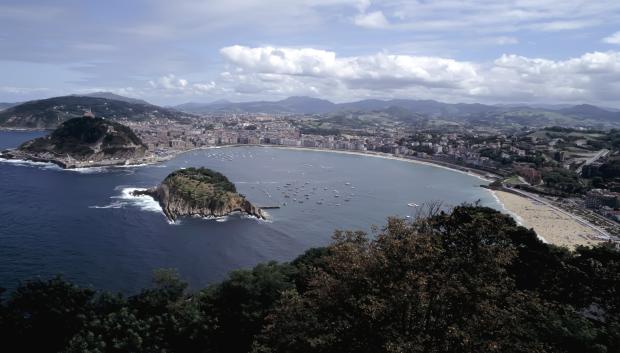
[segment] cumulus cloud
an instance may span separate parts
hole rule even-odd
[[[382,11],[374,11],[369,13],[362,13],[356,16],[354,20],[354,23],[359,26],[369,28],[386,28],[390,25],[387,19],[384,15]]]
[[[530,58],[514,55],[504,55],[495,61],[494,65],[487,75],[487,85],[494,89],[493,93],[503,96],[512,95],[519,95],[521,99],[552,99],[566,101],[576,100],[581,101],[611,101],[620,99],[620,56],[620,52],[593,52],[584,54],[579,57],[559,61],[537,58]]]
[[[187,79],[179,78],[173,74],[169,74],[164,76],[160,77],[155,80],[150,80],[149,85],[151,89],[159,90],[168,94],[174,94],[193,95],[214,92],[218,86],[213,81],[205,83],[195,82],[197,83],[190,83]]]
[[[584,97],[595,101],[615,96],[614,69],[597,62],[597,55],[582,57],[579,47],[606,50],[609,44],[620,44],[620,36],[613,25],[620,22],[620,1],[564,0],[296,0],[159,0],[105,3],[96,1],[56,0],[53,6],[42,0],[7,0],[0,5],[0,72],[4,86],[49,86],[54,95],[95,87],[139,87],[152,97],[169,101],[245,92],[253,98],[272,99],[271,95],[310,94],[344,100],[361,97],[419,97],[450,100],[507,99],[548,95],[554,97]],[[579,73],[568,70],[570,60],[603,66],[600,70],[609,76],[610,84],[595,72]],[[283,45],[298,46],[297,49],[270,47],[251,48],[222,46],[238,43],[264,43],[277,40]],[[538,62],[531,51],[537,49],[544,53],[568,53],[569,59]],[[18,100],[38,98],[42,93],[0,94],[0,100]],[[125,15],[103,17],[97,15],[111,9]],[[501,57],[507,51],[527,55],[519,58]],[[313,48],[342,48],[346,55]],[[507,62],[522,60],[520,68]],[[214,59],[219,50],[225,62]],[[566,77],[544,77],[549,73]],[[602,52],[602,56],[613,58],[611,54]],[[19,72],[36,72],[31,76]],[[525,72],[534,68],[541,72]]]
[[[247,90],[257,94],[263,86],[266,92],[297,94],[296,89],[312,86],[314,94],[326,97],[334,96],[352,99],[364,96],[381,96],[446,99],[452,101],[572,101],[607,102],[620,100],[620,52],[594,52],[564,60],[553,60],[506,54],[489,63],[475,63],[448,58],[380,53],[370,55],[341,57],[334,52],[310,48],[247,47],[238,45],[222,48],[220,52],[235,69],[225,74],[227,82],[235,82],[237,91]],[[285,92],[277,87],[293,88]]]
[[[184,90],[187,86],[188,82],[186,79],[178,78],[172,74],[168,74],[157,79],[149,81],[150,86],[153,88],[160,88],[168,90]]]
[[[222,55],[240,69],[252,73],[315,77],[337,79],[352,88],[361,87],[373,87],[386,89],[395,88],[416,84],[438,87],[458,87],[469,82],[478,80],[474,64],[449,59],[433,57],[401,55],[393,55],[382,53],[366,56],[344,57],[337,57],[335,52],[308,48],[285,48],[263,47],[252,48],[237,45],[221,49]]]
[[[620,31],[619,31],[607,37],[603,38],[603,40],[602,40],[604,43],[620,45]]]

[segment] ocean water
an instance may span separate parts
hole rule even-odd
[[[0,286],[11,289],[21,281],[38,277],[47,278],[59,274],[80,284],[102,289],[132,293],[149,284],[153,269],[175,267],[192,288],[197,289],[225,278],[231,270],[250,267],[269,260],[288,261],[310,248],[328,244],[335,229],[369,230],[372,225],[383,226],[388,216],[411,216],[414,209],[407,204],[440,200],[447,206],[480,200],[483,205],[501,208],[490,192],[478,186],[486,182],[472,176],[436,167],[380,158],[315,151],[303,151],[261,147],[229,147],[189,152],[157,165],[111,169],[99,168],[68,171],[48,164],[0,161]],[[286,205],[279,209],[270,209],[268,222],[237,215],[219,219],[185,218],[175,224],[167,222],[158,204],[148,197],[131,197],[130,190],[155,186],[174,169],[204,166],[221,172],[236,184],[238,190],[257,206]],[[40,132],[6,132],[0,132],[0,149],[18,146],[22,142],[44,133]]]

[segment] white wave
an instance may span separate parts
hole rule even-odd
[[[210,216],[204,216],[194,215],[191,217],[196,218],[208,221],[225,222],[229,220],[229,217],[227,216],[214,216],[208,215]]]
[[[81,174],[96,174],[106,172],[108,171],[108,167],[80,167],[82,168],[78,168],[64,169],[69,172],[73,172]]]
[[[110,204],[102,206],[91,206],[88,208],[99,209],[109,209],[113,208],[115,209],[122,208],[128,204],[125,202],[114,202]]]
[[[53,163],[49,162],[41,162],[25,160],[17,159],[10,159],[0,158],[0,163],[5,163],[12,164],[20,166],[26,166],[39,167],[40,169],[55,170],[84,174],[91,174],[100,173],[108,171],[110,167],[87,167],[73,168],[65,169]]]
[[[140,190],[147,190],[143,188],[138,188],[119,186],[114,189],[117,191],[121,191],[120,195],[111,196],[110,198],[116,200],[107,205],[100,206],[100,205],[91,206],[88,208],[99,209],[115,209],[124,208],[128,206],[138,207],[140,209],[144,211],[163,213],[162,209],[158,202],[151,197],[146,195],[132,195],[133,191]]]
[[[28,166],[41,167],[45,169],[48,169],[63,170],[62,168],[55,164],[50,162],[39,162],[26,160],[16,159],[10,159],[0,158],[0,163],[4,163],[17,165],[22,166]]]
[[[118,165],[112,166],[112,168],[134,168],[148,166],[152,165],[154,163],[142,163],[140,164],[136,164]]]
[[[128,187],[121,189],[121,195],[117,196],[113,196],[112,198],[124,200],[138,207],[144,211],[158,212],[163,213],[163,211],[159,203],[155,199],[150,196],[146,195],[133,195],[133,192],[138,190],[143,191],[147,189],[141,188],[136,188]]]
[[[487,189],[491,194],[495,200],[501,207],[504,213],[506,213],[512,217],[517,223],[518,225],[522,226],[524,225],[524,221],[522,217],[510,210],[506,208],[503,202],[502,202],[494,191],[490,189]]]
[[[246,213],[240,214],[239,213],[239,217],[243,219],[250,219],[255,220],[260,223],[273,223],[273,221],[269,213],[264,210],[262,211],[265,218],[259,218],[253,215],[245,214]]]
[[[92,174],[106,172],[114,170],[132,170],[136,168],[152,165],[147,163],[142,164],[117,165],[104,166],[92,167],[84,167],[68,169],[65,170],[84,174]]]

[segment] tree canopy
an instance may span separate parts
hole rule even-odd
[[[153,286],[130,297],[78,287],[59,278],[26,282],[0,302],[0,321],[5,347],[20,347],[19,351],[56,352],[432,352],[620,352],[620,253],[609,246],[581,247],[571,251],[542,243],[533,231],[519,226],[509,217],[489,208],[462,205],[448,213],[436,212],[414,221],[392,218],[378,234],[349,231],[336,231],[332,245],[323,248],[311,249],[290,263],[264,263],[252,269],[233,271],[227,280],[196,292],[190,292],[174,271],[164,269],[156,273]]]

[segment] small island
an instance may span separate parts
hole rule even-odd
[[[238,212],[250,215],[260,219],[266,219],[261,209],[253,205],[242,195],[237,193],[235,185],[220,173],[206,168],[189,168],[176,171],[167,176],[159,186],[150,189],[133,191],[133,195],[149,195],[159,202],[168,220],[174,221],[181,216],[214,217],[219,217]]]
[[[67,169],[72,168],[122,165],[145,163],[146,159],[147,148],[136,134],[128,127],[121,124],[100,118],[96,118],[92,113],[86,112],[83,117],[70,119],[64,122],[49,135],[26,142],[16,149],[4,151],[0,154],[1,158],[26,160],[40,162],[50,162]]]

